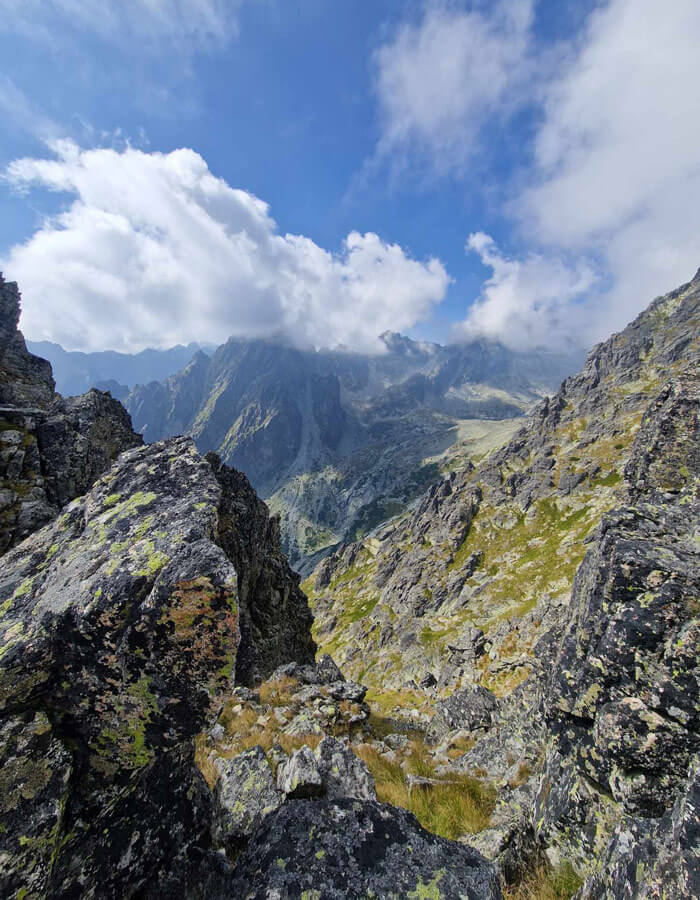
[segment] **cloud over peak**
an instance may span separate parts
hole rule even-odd
[[[596,280],[594,270],[585,262],[570,264],[559,258],[532,253],[521,260],[509,258],[502,253],[490,236],[477,231],[469,236],[465,249],[478,255],[483,265],[491,269],[492,274],[483,285],[481,295],[470,307],[466,319],[454,327],[454,338],[465,340],[483,336],[497,340],[517,349],[533,349],[539,347],[585,346],[595,341],[598,322],[592,314],[591,304],[582,304]]]
[[[246,191],[235,189],[210,172],[204,158],[189,148],[167,153],[147,153],[133,148],[84,150],[69,140],[52,143],[53,158],[16,160],[8,168],[4,178],[17,190],[29,191],[36,186],[67,194],[71,199],[65,211],[50,219],[24,244],[13,247],[1,264],[7,277],[18,281],[23,294],[23,328],[32,339],[52,339],[70,348],[136,350],[148,346],[162,347],[193,341],[219,343],[231,335],[279,338],[303,346],[347,346],[381,353],[382,346],[377,336],[387,329],[410,329],[444,297],[450,278],[437,258],[421,262],[374,234],[349,233],[339,253],[328,252],[306,237],[279,233],[266,203]]]

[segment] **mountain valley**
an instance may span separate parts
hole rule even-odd
[[[16,285],[0,280],[0,773],[0,894],[11,898],[163,898],[457,898],[507,900],[690,900],[700,893],[698,810],[700,806],[700,271],[693,281],[652,302],[628,327],[592,350],[581,370],[552,393],[519,358],[505,377],[500,349],[472,347],[453,374],[440,350],[386,337],[394,349],[376,360],[322,358],[265,344],[229,342],[210,358],[198,353],[182,373],[130,392],[129,402],[161,413],[145,443],[118,400],[98,390],[66,399],[55,393],[50,365],[29,353],[18,327],[20,298]],[[226,465],[226,455],[250,462],[271,490],[277,476],[312,479],[360,450],[357,436],[376,435],[387,469],[378,498],[391,497],[407,471],[397,462],[417,443],[409,468],[424,467],[390,508],[377,504],[301,581],[283,553],[280,524],[243,473]],[[412,376],[393,357],[418,354]],[[501,375],[487,374],[494,353]]]
[[[164,380],[138,385],[129,390],[106,379],[93,386],[107,389],[124,402],[136,429],[150,442],[183,433],[191,435],[201,452],[216,451],[226,463],[242,469],[281,520],[283,545],[294,566],[308,573],[317,560],[347,538],[364,534],[417,499],[427,484],[468,455],[476,457],[509,437],[530,405],[557,388],[563,377],[577,367],[576,355],[545,352],[518,353],[487,341],[445,347],[389,333],[383,336],[384,353],[372,356],[340,351],[302,351],[267,341],[229,340],[210,356],[199,350],[181,371]],[[67,354],[57,358],[65,367],[65,355],[79,364],[81,355]]]

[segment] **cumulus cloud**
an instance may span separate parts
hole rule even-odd
[[[695,0],[678,0],[666,5],[649,0],[613,0],[591,14],[578,52],[570,54],[559,79],[547,91],[544,120],[536,140],[536,169],[532,184],[521,199],[520,208],[527,229],[543,244],[598,252],[613,286],[608,295],[607,331],[622,326],[655,296],[690,278],[700,264],[700,57],[697,50],[697,36],[700,31],[700,4]]]
[[[298,345],[350,347],[380,352],[383,347],[376,337],[385,330],[410,328],[444,297],[450,279],[439,260],[415,261],[400,246],[386,243],[375,234],[349,233],[339,253],[330,253],[306,237],[279,233],[266,204],[252,194],[233,188],[210,172],[204,159],[192,150],[182,149],[167,154],[142,152],[133,148],[83,150],[71,141],[54,142],[52,159],[20,159],[10,164],[4,178],[16,189],[28,191],[37,186],[68,194],[71,202],[63,212],[47,221],[26,243],[14,247],[0,264],[7,277],[18,281],[23,294],[23,329],[30,338],[54,340],[69,348],[135,350],[148,346],[163,347],[190,340],[219,343],[232,335],[278,337]]]
[[[382,129],[378,150],[380,156],[397,155],[401,158],[416,156],[428,157],[439,172],[462,167],[474,150],[484,123],[497,111],[503,113],[514,106],[514,96],[522,85],[529,69],[528,55],[534,0],[497,0],[491,4],[475,3],[469,8],[442,0],[426,2],[420,22],[403,24],[388,42],[381,46],[376,53],[376,85]]]
[[[472,235],[468,245],[493,272],[458,331],[462,335],[486,334],[523,347],[541,340],[554,344],[566,339],[589,344],[621,328],[657,296],[690,279],[700,264],[700,55],[697,51],[697,35],[700,31],[700,6],[696,0],[678,0],[663,6],[654,0],[609,0],[592,11],[582,32],[562,59],[558,75],[543,90],[542,121],[537,131],[527,183],[512,204],[523,233],[535,250],[520,261],[505,258],[484,235]],[[596,278],[589,260],[595,260]]]
[[[501,341],[512,348],[525,349],[555,345],[563,349],[568,345],[578,346],[589,342],[595,329],[596,316],[592,314],[591,305],[582,303],[595,282],[594,269],[584,262],[568,263],[560,259],[531,252],[524,260],[510,259],[503,254],[489,235],[479,232],[469,235],[466,249],[477,254],[485,267],[491,268],[492,274],[483,286],[481,295],[470,308],[467,319],[454,328],[455,339],[467,340],[482,336]]]
[[[241,0],[0,0],[0,31],[18,32],[30,37],[53,38],[55,27],[64,27],[91,32],[106,40],[113,41],[124,39],[141,38],[179,42],[187,41],[204,42],[224,40],[236,32],[236,16]]]

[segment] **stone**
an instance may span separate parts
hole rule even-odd
[[[474,685],[456,692],[446,699],[436,704],[436,712],[431,720],[426,733],[426,739],[435,744],[445,738],[450,732],[459,730],[469,732],[490,727],[497,707],[497,700],[491,692],[479,685]]]
[[[129,416],[122,406],[108,394],[93,390],[81,397],[63,398],[56,394],[50,365],[28,352],[22,335],[17,327],[20,313],[19,294],[15,283],[6,283],[0,274],[0,554],[14,546],[55,517],[68,502],[86,492],[121,452],[140,445],[143,439],[133,431]]]
[[[202,868],[220,867],[211,850],[212,798],[194,763],[194,738],[212,728],[222,704],[232,693],[241,638],[239,586],[249,576],[244,568],[236,568],[224,549],[234,543],[228,531],[236,524],[225,512],[236,502],[243,508],[251,496],[244,490],[232,497],[233,481],[217,475],[186,438],[126,451],[83,497],[70,502],[60,516],[4,555],[0,575],[0,701],[0,726],[9,763],[3,766],[5,798],[26,796],[27,771],[36,782],[35,803],[20,823],[22,804],[17,799],[0,814],[0,837],[5,847],[0,873],[0,895],[30,890],[40,896],[118,897],[154,893],[177,871],[179,887],[202,878]],[[308,660],[309,634],[288,640],[287,659]],[[297,621],[292,613],[289,622],[269,622],[280,640]],[[268,573],[270,589],[284,595],[286,571],[281,567],[279,584]],[[267,647],[265,627],[247,636]],[[257,510],[254,505],[247,525],[252,539]],[[285,596],[291,613],[295,602],[292,591]],[[298,609],[302,622],[309,617],[303,606]]]
[[[496,871],[481,855],[467,846],[434,836],[422,829],[412,814],[400,809],[369,801],[350,800],[290,801],[266,819],[236,864],[232,892],[226,896],[251,898],[312,896],[340,900],[362,897],[403,898],[467,898],[471,900],[502,900]]]
[[[326,737],[320,743],[315,752],[318,769],[322,779],[324,796],[329,799],[353,798],[361,800],[376,800],[376,791],[373,777],[361,759],[352,751],[347,743],[331,737]]]
[[[265,754],[261,747],[255,747],[231,759],[217,758],[215,765],[218,775],[214,788],[215,836],[219,844],[231,850],[241,846],[257,829],[265,816],[277,809],[284,801],[284,794],[277,787]]]
[[[295,799],[309,798],[321,796],[324,792],[323,776],[320,772],[317,759],[310,747],[305,746],[293,753],[288,762],[279,769],[277,782],[280,790],[290,798]]]

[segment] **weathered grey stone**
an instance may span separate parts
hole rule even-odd
[[[239,642],[239,583],[246,580],[246,569],[236,569],[224,549],[234,543],[228,531],[236,524],[225,512],[238,503],[240,518],[251,496],[244,490],[232,497],[230,479],[218,477],[187,438],[126,451],[85,496],[69,504],[61,516],[6,554],[0,571],[0,647],[0,724],[11,759],[3,766],[4,796],[14,801],[0,815],[0,839],[6,850],[0,869],[0,894],[34,890],[37,896],[126,897],[161,896],[178,872],[176,896],[186,896],[187,887],[221,866],[211,855],[212,799],[193,763],[195,736],[210,729],[224,701],[232,694]],[[36,780],[35,803],[22,812],[28,774]],[[298,650],[305,661],[310,636],[288,643],[288,658]],[[285,591],[286,570],[279,568],[280,583],[268,572],[270,590]],[[239,828],[252,827],[258,813],[248,808]],[[248,528],[253,529],[258,509],[252,506]],[[225,840],[232,840],[237,826],[231,823]]]
[[[310,747],[305,746],[293,753],[288,762],[281,767],[278,773],[278,785],[282,792],[292,799],[299,799],[317,797],[322,795],[324,791],[323,777],[319,769],[318,761]]]
[[[492,866],[471,848],[436,837],[423,830],[413,816],[404,810],[371,802],[345,800],[341,801],[300,801],[287,803],[276,813],[267,818],[237,863],[231,898],[244,897],[254,900],[275,897],[317,897],[329,900],[354,900],[359,897],[404,898],[412,897],[465,898],[469,900],[500,900],[501,894],[497,876]]]
[[[451,732],[457,730],[470,732],[479,729],[488,729],[491,725],[494,714],[497,708],[497,701],[494,695],[486,689],[478,685],[473,685],[465,689],[456,692],[446,699],[436,704],[436,711],[431,721],[426,734],[427,740],[437,743]]]
[[[315,752],[318,769],[322,779],[324,796],[329,799],[353,798],[363,800],[376,800],[376,791],[373,777],[365,765],[346,743],[331,737],[326,737],[320,743]]]
[[[64,399],[55,394],[50,364],[27,351],[23,336],[17,329],[19,314],[19,295],[16,284],[5,282],[0,274],[0,555],[54,518],[65,504],[84,493],[111,464],[120,452],[142,444],[142,439],[134,433],[129,416],[121,405],[107,394],[92,390],[82,397]]]
[[[230,849],[235,848],[248,839],[259,826],[265,816],[279,807],[284,799],[284,794],[277,788],[265,754],[261,747],[255,747],[231,759],[217,758],[215,765],[219,776],[214,786],[215,816],[215,834],[219,843]]]

